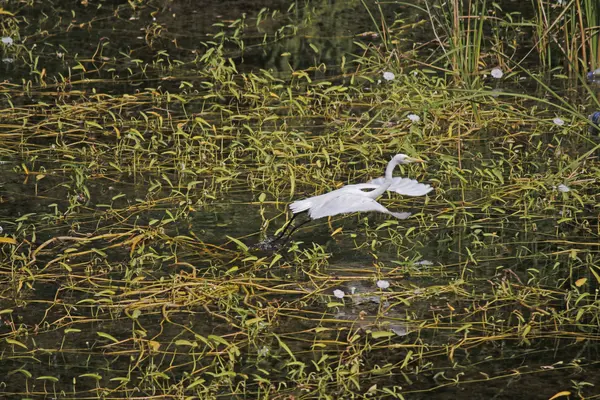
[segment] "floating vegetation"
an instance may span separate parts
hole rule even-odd
[[[3,69],[0,150],[0,252],[0,398],[179,398],[183,399],[242,398],[428,398],[439,395],[508,398],[533,390],[541,398],[592,398],[598,395],[600,306],[598,115],[596,88],[585,76],[598,67],[596,2],[532,2],[519,11],[503,11],[503,2],[416,2],[412,5],[354,2],[275,3],[271,9],[232,5],[196,10],[196,3],[149,1],[114,3],[88,0],[65,7],[62,1],[6,2],[1,24]],[[298,229],[284,247],[270,241],[289,220],[288,203],[379,177],[390,157],[399,153],[418,155],[427,163],[399,165],[399,173],[435,189],[416,199],[385,194],[377,201],[410,217],[400,220],[384,214],[361,213],[323,218]]]

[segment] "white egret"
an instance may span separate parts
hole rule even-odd
[[[328,193],[293,202],[289,206],[290,210],[295,214],[306,211],[311,219],[316,219],[345,213],[375,211],[390,214],[400,219],[406,219],[410,214],[391,212],[375,200],[386,191],[390,191],[409,196],[419,196],[427,194],[434,189],[429,185],[423,184],[408,178],[394,178],[392,174],[396,165],[417,162],[423,162],[423,160],[410,157],[404,154],[398,154],[391,159],[386,168],[385,177],[378,178],[362,184],[347,185]]]
[[[288,205],[294,215],[283,231],[275,240],[284,235],[289,225],[300,212],[307,212],[310,219],[314,219],[346,213],[374,211],[389,214],[399,219],[407,219],[411,214],[406,212],[399,213],[390,211],[375,200],[386,191],[392,191],[402,195],[413,196],[422,196],[434,189],[429,185],[420,183],[408,178],[395,178],[391,175],[397,165],[424,161],[417,158],[413,158],[403,154],[396,154],[388,164],[384,177],[373,179],[367,183],[348,185],[328,193],[296,201]],[[298,228],[294,227],[289,236]]]

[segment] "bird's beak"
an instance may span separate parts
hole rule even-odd
[[[407,159],[409,162],[416,163],[425,163],[425,161],[419,158],[409,157],[407,157]]]

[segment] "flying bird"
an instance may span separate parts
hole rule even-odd
[[[347,185],[339,189],[320,195],[296,201],[288,205],[294,215],[283,231],[276,239],[281,238],[292,221],[299,213],[306,212],[312,220],[325,217],[348,213],[374,211],[389,214],[399,219],[407,219],[411,213],[403,212],[392,212],[375,200],[386,191],[390,191],[407,196],[422,196],[434,189],[430,186],[408,178],[393,178],[393,171],[397,165],[424,161],[417,158],[410,157],[404,154],[396,154],[386,166],[385,177],[376,178],[366,183]],[[292,230],[288,236],[292,234],[300,225]]]

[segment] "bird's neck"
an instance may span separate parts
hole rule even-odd
[[[385,179],[382,185],[372,191],[368,193],[368,197],[376,199],[381,195],[391,186],[393,178],[393,171],[397,165],[396,161],[392,159],[388,164],[386,168],[385,175]]]

